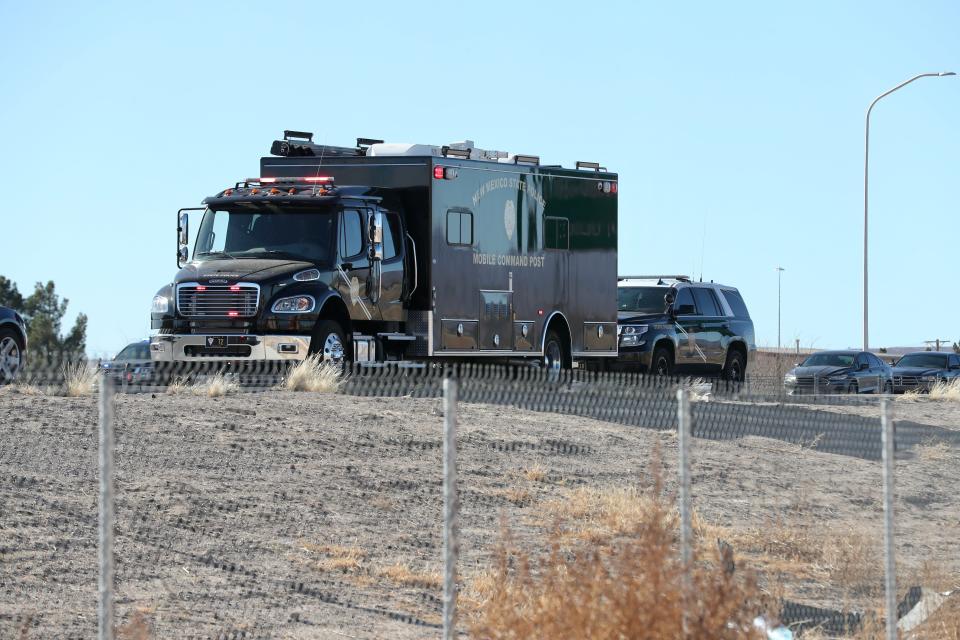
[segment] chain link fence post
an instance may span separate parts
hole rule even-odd
[[[683,630],[687,634],[687,623],[688,607],[691,589],[690,573],[692,566],[692,552],[690,466],[689,450],[692,431],[692,418],[689,397],[689,390],[680,388],[677,392],[678,428],[678,456],[680,531],[680,551],[684,574],[683,581]]]
[[[456,442],[457,420],[457,381],[448,377],[443,382],[444,435],[443,440],[443,486],[444,508],[443,542],[444,554],[443,605],[443,640],[451,640],[456,637],[457,568],[459,552],[458,512],[459,508],[457,489],[457,449]]]
[[[895,476],[895,431],[888,401],[884,399],[880,401],[881,421],[882,470],[883,481],[884,571],[886,630],[886,640],[898,640],[897,619],[897,601],[894,538],[894,518],[893,505],[895,488],[894,484]]]
[[[101,373],[99,383],[99,517],[98,521],[99,535],[98,630],[98,640],[112,640],[114,636],[113,632],[114,612],[114,569],[113,546],[114,503],[113,484],[114,416],[114,384],[108,375]]]

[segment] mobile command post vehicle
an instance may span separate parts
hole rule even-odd
[[[314,144],[310,133],[287,131],[261,162],[259,178],[247,179],[204,200],[192,249],[189,230],[194,208],[179,211],[177,275],[153,298],[151,356],[156,361],[242,363],[298,360],[319,353],[326,359],[364,362],[473,360],[539,363],[552,370],[617,356],[617,176],[594,163],[577,163],[576,169],[541,165],[538,157],[480,150],[471,141],[443,146],[392,143],[360,138],[352,149]]]

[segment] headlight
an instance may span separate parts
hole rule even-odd
[[[787,384],[795,384],[797,380],[796,375],[792,373],[787,373],[784,377],[784,383]]]
[[[647,325],[625,325],[620,328],[620,346],[636,346],[640,344],[640,337],[649,330]]]
[[[274,303],[272,309],[273,313],[308,313],[313,311],[315,307],[315,299],[311,296],[294,296],[296,297],[281,298]]]
[[[165,296],[157,295],[152,299],[151,313],[162,314],[169,312],[169,299]]]

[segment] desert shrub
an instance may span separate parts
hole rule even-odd
[[[549,550],[540,556],[523,551],[512,542],[510,532],[505,529],[493,569],[477,574],[483,585],[467,585],[466,591],[475,609],[470,618],[472,637],[494,640],[516,640],[537,638],[646,639],[704,638],[723,639],[759,637],[751,625],[760,605],[755,580],[748,574],[726,571],[718,551],[698,554],[688,572],[680,559],[676,544],[678,519],[667,500],[646,495],[621,518],[612,507],[641,497],[629,490],[618,491],[606,495],[576,492],[566,506],[558,503],[549,508],[559,517],[544,543]],[[589,534],[569,536],[570,530]],[[596,518],[596,526],[585,524]]]
[[[323,361],[319,354],[314,354],[297,364],[289,373],[284,383],[284,388],[294,391],[335,392],[341,383],[341,371],[339,366]]]
[[[69,397],[78,397],[92,395],[97,375],[97,369],[85,361],[80,361],[63,364],[61,369],[64,379],[63,394]]]

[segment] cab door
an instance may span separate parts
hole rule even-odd
[[[380,262],[380,278],[377,305],[382,320],[387,321],[400,322],[406,319],[403,312],[404,290],[405,283],[404,232],[399,214],[388,211],[381,211],[382,241],[382,258]]]
[[[676,336],[678,341],[676,348],[675,364],[684,369],[701,369],[708,365],[708,356],[700,342],[702,329],[702,323],[690,287],[684,287],[679,289],[674,303]]]
[[[348,208],[341,212],[338,228],[338,259],[335,267],[338,273],[336,287],[346,305],[353,321],[379,320],[379,311],[370,298],[370,261],[366,248],[365,238],[366,220],[365,211]]]

